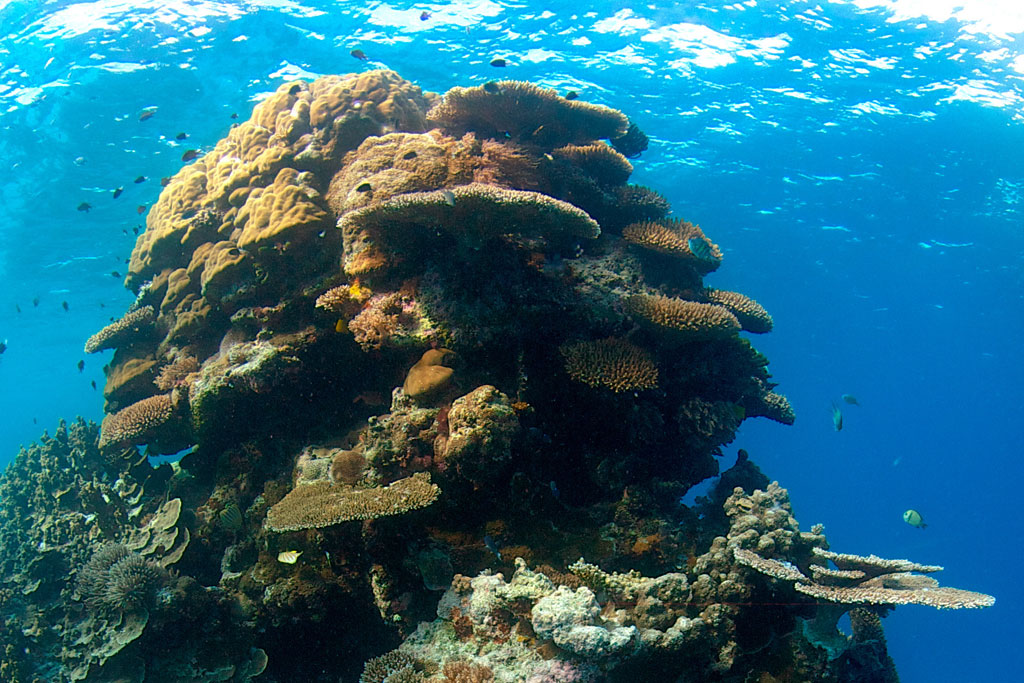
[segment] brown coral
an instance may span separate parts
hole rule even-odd
[[[463,660],[451,660],[446,662],[442,670],[446,683],[493,683],[494,679],[493,671],[487,666],[479,665]]]
[[[629,122],[622,113],[610,108],[576,100],[572,102],[561,97],[554,90],[544,89],[530,83],[515,81],[501,81],[487,86],[451,88],[428,113],[428,121],[444,129],[458,132],[473,131],[488,137],[510,137],[514,140],[552,147],[616,137],[626,132]]]
[[[565,368],[567,373],[573,380],[594,388],[607,388],[616,393],[627,391],[637,391],[656,388],[658,384],[658,368],[647,351],[624,340],[611,337],[604,339],[564,345],[559,349],[565,360]]]
[[[95,353],[107,349],[123,346],[132,341],[132,337],[136,336],[143,330],[152,326],[155,319],[155,312],[152,306],[144,306],[127,313],[120,319],[108,325],[93,335],[86,342],[83,350],[87,353]]]
[[[144,443],[146,439],[153,435],[154,431],[166,424],[174,416],[174,404],[171,394],[159,394],[142,400],[104,418],[101,427],[100,449],[110,445]]]
[[[366,460],[359,448],[351,450],[339,450],[332,459],[329,471],[329,478],[332,483],[339,484],[354,485],[359,482],[366,467]]]
[[[417,473],[412,476],[396,481],[385,487],[361,489],[333,485],[323,481],[298,485],[267,512],[267,525],[272,531],[281,532],[325,527],[349,521],[374,519],[382,517],[398,515],[428,506],[436,500],[440,493],[439,487],[431,483],[427,473]]]
[[[340,221],[345,245],[343,263],[346,273],[357,275],[378,271],[422,250],[424,241],[439,231],[450,235],[467,248],[480,250],[491,240],[506,239],[509,235],[534,238],[556,243],[596,238],[600,233],[599,224],[582,210],[570,204],[539,193],[504,189],[476,183],[450,189],[406,194],[345,214]]]
[[[609,145],[599,142],[586,145],[567,145],[553,151],[553,156],[567,161],[578,167],[600,184],[605,185],[624,185],[633,171],[632,164],[621,154]]]
[[[452,379],[453,369],[450,365],[453,361],[455,353],[447,349],[430,349],[423,354],[419,360],[409,371],[403,384],[403,390],[406,395],[415,400],[421,401],[435,395],[449,385]]]
[[[169,391],[185,383],[190,374],[198,372],[199,366],[197,359],[193,356],[180,356],[173,361],[162,368],[153,383],[162,391]]]
[[[759,303],[743,294],[726,290],[706,289],[704,293],[709,302],[724,307],[734,314],[739,321],[743,330],[754,333],[767,333],[773,329],[773,320],[771,316]]]
[[[298,171],[290,168],[283,168],[269,187],[252,190],[235,220],[237,244],[243,248],[253,248],[309,239],[329,226],[326,212],[311,198],[315,196]]]
[[[721,306],[690,301],[659,295],[640,294],[631,296],[626,299],[626,308],[633,316],[676,339],[686,341],[727,337],[736,334],[741,328],[739,322],[733,314]]]
[[[625,240],[646,249],[684,259],[699,273],[704,275],[717,269],[722,261],[722,253],[718,246],[709,240],[699,227],[686,221],[676,219],[672,220],[663,219],[658,221],[643,221],[631,224],[623,228],[622,235]],[[708,254],[694,253],[690,242],[706,244]]]

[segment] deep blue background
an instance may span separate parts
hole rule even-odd
[[[710,284],[751,294],[774,314],[777,330],[754,340],[798,412],[795,427],[751,419],[737,441],[767,473],[788,488],[803,527],[822,521],[834,549],[944,564],[943,583],[996,594],[997,606],[980,612],[942,613],[919,607],[901,608],[886,620],[889,645],[904,682],[1013,680],[1021,669],[1020,502],[1024,316],[1022,45],[1020,32],[994,36],[955,18],[900,17],[880,1],[813,3],[635,3],[614,15],[609,3],[549,2],[533,5],[464,0],[450,4],[136,2],[26,3],[0,4],[0,207],[0,337],[10,344],[0,361],[0,463],[63,416],[101,417],[102,357],[88,357],[82,375],[76,369],[84,340],[132,301],[111,271],[123,273],[141,217],[134,208],[155,202],[161,177],[175,173],[185,148],[210,148],[264,94],[291,78],[387,66],[434,92],[502,77],[530,80],[624,110],[652,137],[651,147],[636,164],[634,179],[666,194],[678,214],[700,224],[726,253]],[[834,432],[828,407],[844,393],[854,394],[863,406],[844,406],[845,429]],[[930,527],[915,530],[900,520],[908,506],[921,511]],[[1024,31],[1024,15],[994,22],[1001,31]],[[371,57],[367,65],[348,56],[354,47]],[[510,63],[504,71],[487,66],[498,55]],[[157,110],[148,121],[137,120],[147,106]],[[89,213],[75,211],[83,200],[95,206]]]

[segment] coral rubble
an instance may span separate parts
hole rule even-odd
[[[704,277],[724,264],[721,250],[694,224],[673,217],[663,196],[627,181],[648,138],[620,112],[512,80],[430,94],[388,70],[284,83],[211,150],[170,178],[131,254],[126,284],[137,296],[129,312],[85,343],[90,353],[111,349],[102,428],[79,421],[21,452],[0,480],[1,680],[248,680],[265,672],[268,680],[515,682],[812,680],[830,683],[896,679],[877,617],[894,605],[985,606],[989,596],[937,587],[921,574],[936,568],[831,554],[820,528],[800,532],[784,491],[742,456],[698,511],[679,502],[690,487],[718,473],[718,457],[744,420],[761,416],[790,425],[795,413],[744,333],[768,333],[774,323],[766,310],[745,294],[705,287]],[[836,618],[847,611],[855,625],[851,639],[835,630]],[[151,466],[149,456],[182,452],[174,465]]]

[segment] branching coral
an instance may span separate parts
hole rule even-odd
[[[174,402],[171,394],[159,394],[142,400],[104,418],[101,428],[100,449],[113,445],[142,443],[174,416]]]
[[[729,291],[713,289],[705,289],[704,294],[710,303],[720,305],[727,309],[735,315],[740,323],[743,330],[754,333],[766,333],[771,331],[773,327],[773,320],[769,313],[756,301],[740,293]]]
[[[436,500],[440,493],[439,488],[430,482],[429,474],[418,473],[413,476],[398,480],[385,487],[361,489],[335,485],[322,481],[298,485],[267,512],[267,525],[272,531],[281,532],[325,527],[355,520],[365,520],[397,515],[428,506]]]
[[[573,380],[594,388],[607,388],[616,393],[628,391],[637,391],[656,388],[658,384],[658,368],[647,351],[624,340],[613,337],[595,341],[587,341],[564,345],[559,349],[565,360],[565,371]]]
[[[690,301],[659,295],[638,294],[628,297],[625,302],[627,310],[641,322],[645,323],[670,338],[682,341],[704,340],[732,336],[741,330],[739,322],[733,314],[721,306]]]
[[[405,672],[414,672],[417,662],[413,657],[400,651],[395,650],[369,660],[365,664],[358,683],[386,683]]]
[[[108,325],[93,335],[86,342],[83,350],[87,353],[95,353],[107,349],[123,346],[131,342],[133,337],[143,330],[152,326],[155,319],[155,313],[152,306],[144,306],[126,314],[118,320]]]
[[[451,88],[428,113],[428,122],[447,130],[459,132],[472,131],[488,137],[510,136],[514,140],[554,147],[570,143],[588,142],[604,138],[613,138],[626,134],[629,120],[618,111],[595,104],[563,99],[553,90],[540,88],[530,83],[515,81],[501,81],[487,86]]]

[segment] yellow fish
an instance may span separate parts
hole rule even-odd
[[[924,521],[920,513],[912,509],[907,509],[903,515],[903,520],[910,525],[917,528],[923,529],[927,527],[927,525]]]
[[[279,562],[287,564],[295,564],[303,551],[288,550],[290,551],[283,551],[278,554],[277,558]]]

